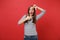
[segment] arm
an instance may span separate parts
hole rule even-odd
[[[27,18],[25,14],[18,22],[18,24],[22,24],[23,23],[27,20],[30,20],[32,18],[28,16],[27,15]],[[25,19],[25,17],[26,17],[26,18]]]
[[[47,11],[39,7],[36,8],[42,12],[36,16],[36,20],[40,19],[45,13]]]
[[[25,19],[26,15],[24,15],[18,22],[18,24],[20,24],[24,23],[25,20],[26,22],[26,17]]]

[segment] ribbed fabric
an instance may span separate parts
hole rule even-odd
[[[36,26],[36,24],[32,23],[33,19],[30,19],[32,20],[27,22],[29,23],[25,23],[24,26],[24,35],[28,35],[29,36],[33,35],[37,35]],[[44,11],[40,11],[42,12],[37,15],[36,16],[36,20],[40,19],[45,13],[45,10],[42,10]],[[19,21],[24,20],[24,19],[26,16],[25,14]]]

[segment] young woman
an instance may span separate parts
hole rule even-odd
[[[25,14],[18,22],[19,25],[23,23],[24,23],[24,40],[38,40],[38,35],[36,29],[36,21],[42,17],[45,13],[45,10],[35,5],[31,6],[28,8],[28,14],[27,15]],[[36,16],[36,11],[37,9],[41,11],[41,13],[37,15]]]

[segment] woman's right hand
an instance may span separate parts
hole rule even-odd
[[[33,17],[28,16],[27,15],[26,20],[29,20]]]
[[[19,19],[18,24],[22,24],[23,23],[27,20],[30,20],[32,18],[28,16],[22,20],[20,20]]]

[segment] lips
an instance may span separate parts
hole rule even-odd
[[[29,13],[32,14],[33,14],[33,12]]]

